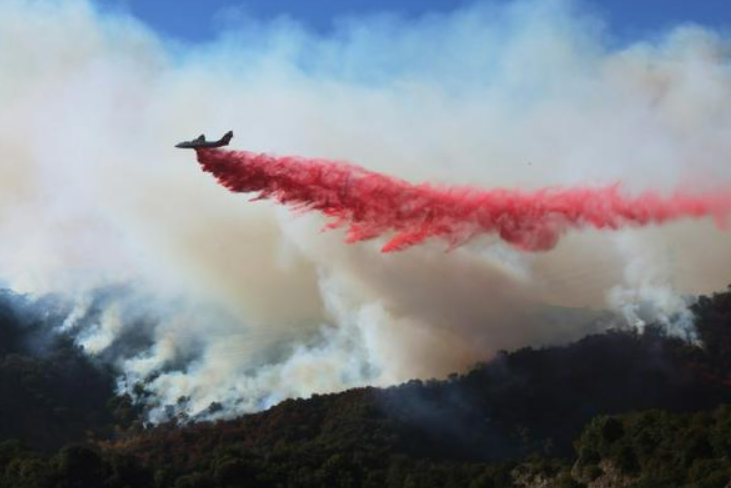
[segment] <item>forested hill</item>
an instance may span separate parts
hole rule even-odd
[[[680,412],[708,408],[731,401],[731,391],[725,380],[723,347],[703,349],[679,339],[667,337],[651,327],[642,334],[632,331],[617,331],[591,336],[567,346],[538,349],[528,348],[500,355],[493,361],[478,365],[466,374],[454,375],[445,381],[415,381],[387,389],[364,388],[338,394],[317,395],[307,400],[289,400],[267,411],[227,422],[204,423],[188,427],[182,432],[172,424],[161,426],[127,443],[137,452],[144,452],[157,463],[181,461],[176,452],[189,460],[193,458],[187,446],[201,443],[203,452],[234,439],[246,448],[273,449],[283,444],[308,446],[333,443],[341,450],[361,445],[368,439],[394,450],[414,456],[458,460],[498,460],[521,457],[533,453],[568,456],[573,452],[572,443],[586,423],[598,415],[657,408]],[[718,296],[697,308],[701,316],[720,302]],[[714,340],[727,340],[714,328]]]
[[[110,407],[114,408],[114,376],[110,369],[95,363],[76,346],[72,338],[65,334],[54,332],[62,323],[63,315],[55,314],[57,307],[52,299],[32,302],[10,292],[1,292],[0,297],[0,439],[19,439],[32,446],[44,449],[55,449],[69,442],[76,442],[91,438],[109,436],[113,418]]]
[[[624,486],[672,477],[680,484],[708,480],[694,486],[723,487],[731,470],[731,443],[694,440],[692,450],[678,451],[684,445],[665,437],[682,435],[721,438],[731,426],[729,409],[714,410],[731,402],[731,291],[700,299],[694,307],[699,344],[668,337],[652,326],[641,334],[634,331],[615,331],[588,337],[567,346],[504,352],[495,359],[443,381],[416,381],[386,389],[366,388],[284,402],[269,410],[223,422],[186,425],[171,423],[143,431],[128,429],[139,412],[128,399],[112,396],[112,372],[89,361],[66,337],[43,335],[53,317],[18,312],[18,296],[0,303],[0,336],[8,340],[0,355],[2,439],[15,438],[29,447],[7,442],[0,447],[0,486],[155,486],[159,487],[278,486],[449,486],[472,487],[521,486],[538,479],[545,486],[596,486]],[[53,455],[38,453],[34,448],[56,448],[63,440],[76,444]],[[603,417],[631,412],[646,412],[618,417]]]

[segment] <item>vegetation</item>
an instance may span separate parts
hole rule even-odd
[[[578,455],[577,467],[584,473],[601,473],[600,464],[609,462],[625,475],[636,478],[631,486],[645,487],[688,486],[714,488],[725,488],[731,479],[731,406],[725,405],[711,411],[703,411],[681,415],[655,410],[640,412],[618,416],[604,416],[594,419],[586,428],[576,444]]]
[[[74,343],[69,335],[53,333],[51,325],[60,319],[47,311],[54,309],[51,303],[41,303],[41,308],[31,309],[21,297],[6,293],[0,296],[0,420],[0,439],[19,439],[41,449],[56,449],[69,442],[75,442],[108,436],[114,419],[109,404],[114,398],[114,379],[111,372],[94,363]]]
[[[699,345],[667,336],[652,327],[643,332],[615,331],[589,337],[568,346],[500,353],[496,359],[443,381],[414,381],[389,389],[361,388],[341,393],[286,401],[268,410],[229,421],[191,424],[173,422],[146,429],[141,428],[140,409],[127,397],[113,395],[114,372],[89,360],[65,334],[47,334],[56,316],[29,311],[20,297],[6,294],[0,304],[0,488],[47,487],[262,487],[541,487],[725,487],[731,479],[731,291],[701,298],[694,307]]]

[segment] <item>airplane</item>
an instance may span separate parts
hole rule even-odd
[[[216,141],[206,141],[205,136],[201,135],[197,138],[190,141],[184,141],[179,143],[174,146],[177,148],[186,148],[190,149],[209,148],[217,148],[225,146],[229,144],[233,136],[233,131],[228,131],[222,138]]]

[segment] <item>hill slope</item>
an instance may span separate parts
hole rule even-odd
[[[713,411],[718,405],[731,403],[730,373],[731,331],[731,291],[700,299],[694,308],[699,345],[664,336],[658,329],[648,328],[644,333],[617,331],[591,336],[567,346],[509,352],[445,381],[416,381],[386,389],[366,388],[284,402],[268,410],[231,421],[186,425],[171,423],[135,433],[126,429],[137,412],[127,399],[112,396],[112,372],[90,362],[61,335],[45,342],[44,349],[30,348],[34,321],[19,316],[8,303],[0,303],[0,335],[9,338],[0,356],[3,401],[0,434],[42,447],[55,449],[62,439],[71,443],[86,439],[85,445],[69,446],[48,457],[14,442],[0,443],[0,486],[216,487],[331,486],[353,487],[414,486],[496,487],[501,486],[672,486],[694,486],[723,487],[731,470],[726,431],[731,424],[728,407]],[[37,372],[29,382],[24,367]],[[98,440],[89,439],[88,429]]]

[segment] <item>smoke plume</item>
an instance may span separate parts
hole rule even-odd
[[[604,327],[592,320],[607,306],[639,325],[658,318],[682,329],[687,296],[725,288],[731,276],[731,237],[707,218],[605,232],[590,228],[569,232],[548,252],[526,253],[489,233],[447,254],[442,243],[426,242],[405,252],[383,254],[384,236],[346,247],[344,229],[320,232],[327,221],[316,213],[292,214],[269,201],[245,206],[240,195],[223,191],[175,143],[204,132],[212,136],[233,128],[240,145],[256,153],[327,155],[403,181],[428,181],[441,192],[454,185],[515,189],[525,197],[545,188],[606,188],[621,180],[623,195],[653,195],[667,203],[678,187],[687,196],[717,194],[731,184],[731,83],[728,36],[700,26],[678,25],[645,38],[617,39],[587,5],[569,1],[515,1],[503,6],[481,3],[449,13],[408,19],[388,14],[340,20],[330,32],[314,32],[294,20],[222,16],[219,37],[197,46],[161,36],[122,11],[110,11],[84,0],[0,0],[0,283],[22,294],[67,300],[68,315],[58,323],[90,354],[113,364],[119,372],[118,390],[139,394],[154,421],[178,414],[214,418],[264,408],[284,398],[444,375],[493,356],[500,349],[565,342]]]
[[[555,247],[562,233],[571,228],[619,229],[623,227],[665,223],[684,218],[713,216],[723,227],[731,207],[731,191],[699,196],[677,192],[666,200],[651,191],[635,197],[622,196],[617,185],[605,188],[545,189],[530,193],[506,190],[483,191],[472,188],[440,188],[427,184],[415,185],[352,165],[322,160],[291,157],[276,157],[246,152],[226,152],[218,150],[198,149],[197,154],[203,170],[212,173],[223,186],[234,192],[258,193],[257,199],[268,198],[306,210],[317,210],[335,220],[327,226],[334,229],[348,223],[347,239],[350,243],[373,239],[389,231],[398,233],[381,248],[385,252],[402,250],[420,243],[431,237],[441,237],[455,247],[482,233],[495,233],[514,246],[524,251],[546,251]]]

